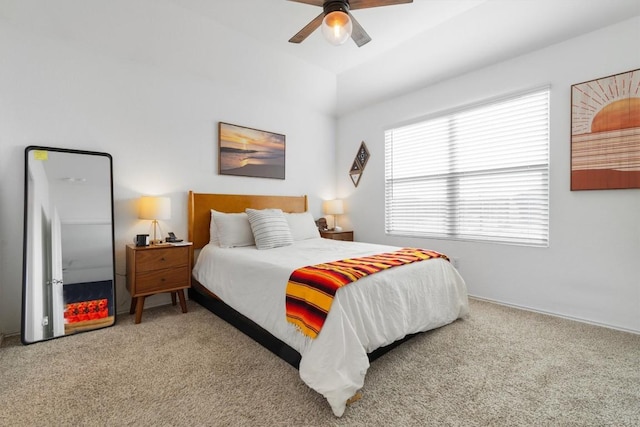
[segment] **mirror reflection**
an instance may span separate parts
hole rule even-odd
[[[26,344],[113,325],[115,321],[115,282],[113,232],[112,160],[110,154],[104,153],[31,146],[25,149],[25,193],[22,340]]]

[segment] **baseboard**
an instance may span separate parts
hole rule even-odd
[[[637,335],[640,335],[640,331],[612,325],[593,321],[588,319],[565,315],[553,312],[516,304],[509,303],[498,300],[468,294],[470,298],[509,307],[551,316],[565,319],[600,327],[606,328]]]

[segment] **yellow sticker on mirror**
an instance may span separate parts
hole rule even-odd
[[[34,150],[34,159],[37,160],[48,160],[48,151],[42,150]]]

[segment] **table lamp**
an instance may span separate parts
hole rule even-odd
[[[159,227],[158,220],[167,220],[171,218],[171,201],[169,197],[142,196],[139,200],[139,219],[152,220],[153,228],[153,239],[150,243],[153,245],[161,243],[162,239],[156,239],[156,228]]]
[[[342,228],[338,226],[337,216],[343,214],[344,210],[343,201],[340,199],[333,199],[335,200],[326,201],[324,204],[324,210],[325,214],[332,215],[334,216],[334,231],[338,231],[338,232],[342,231]]]

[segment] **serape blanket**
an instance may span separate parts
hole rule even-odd
[[[403,248],[397,251],[362,257],[346,259],[299,268],[290,275],[286,290],[286,317],[289,322],[297,326],[301,332],[312,338],[316,338],[324,324],[336,292],[341,287],[371,274],[394,267],[434,258],[443,258],[449,260],[447,256],[436,251],[413,248]]]

